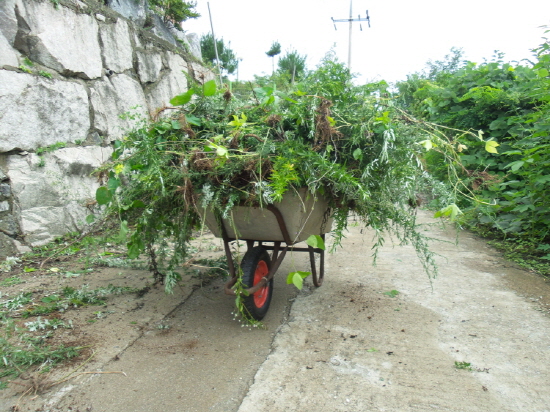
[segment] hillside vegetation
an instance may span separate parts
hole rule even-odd
[[[408,76],[407,80],[397,84],[399,92],[396,98],[401,106],[417,118],[453,129],[470,131],[459,136],[460,176],[471,191],[459,197],[458,204],[464,214],[461,221],[483,233],[507,241],[502,247],[526,260],[526,255],[543,272],[549,273],[543,262],[550,260],[550,109],[550,45],[547,41],[534,50],[534,61],[523,61],[518,64],[506,63],[498,52],[492,60],[480,64],[460,61],[461,51],[453,50],[446,60],[429,63],[427,71]],[[442,168],[436,151],[430,151],[426,157],[427,168],[442,180],[446,180],[446,169]]]

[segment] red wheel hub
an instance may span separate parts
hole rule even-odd
[[[266,285],[253,294],[254,304],[259,308],[263,306],[266,302],[268,297],[269,291],[269,282],[267,282]],[[254,275],[253,285],[259,284],[257,283],[261,281],[261,279],[268,275],[269,270],[266,261],[260,260],[256,268]]]

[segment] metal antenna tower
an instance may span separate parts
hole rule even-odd
[[[352,4],[352,0],[350,0],[350,14],[348,19],[335,19],[331,17],[334,25],[335,30],[337,30],[335,23],[344,22],[349,22],[349,34],[348,57],[348,68],[351,73],[351,65],[352,43],[352,28],[353,22],[360,22],[367,21],[369,29],[370,27],[370,18],[367,9],[366,13],[366,17],[362,18],[359,14],[357,19],[353,19]],[[360,29],[362,32],[362,26],[360,23]]]

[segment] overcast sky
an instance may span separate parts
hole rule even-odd
[[[365,18],[367,9],[372,23],[370,29],[366,23],[353,23],[351,67],[354,73],[358,73],[360,82],[385,79],[390,82],[405,79],[407,74],[421,70],[427,61],[441,59],[454,47],[463,48],[466,59],[476,62],[491,58],[495,49],[504,52],[506,61],[520,60],[532,56],[530,50],[542,43],[542,36],[550,37],[550,33],[544,34],[543,24],[550,27],[550,0],[524,0],[520,2],[489,0],[465,0],[457,1],[435,0],[353,0],[353,17]],[[216,37],[224,39],[242,61],[239,67],[239,80],[253,79],[254,74],[271,74],[271,59],[265,55],[274,40],[282,45],[282,56],[287,50],[296,49],[301,55],[307,55],[307,68],[314,69],[325,54],[333,48],[341,62],[348,63],[349,23],[337,23],[335,29],[331,19],[349,19],[350,0],[209,0]],[[210,31],[207,0],[197,0],[197,10],[203,17],[183,23],[184,30],[202,35]]]

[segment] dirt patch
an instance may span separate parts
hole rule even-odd
[[[10,342],[26,350],[20,339],[42,340],[36,348],[41,351],[62,346],[78,348],[78,355],[64,361],[59,365],[51,368],[48,362],[29,368],[22,366],[18,378],[8,375],[0,379],[9,386],[0,391],[0,411],[16,406],[20,410],[25,410],[27,402],[34,407],[64,385],[73,385],[75,381],[88,376],[91,371],[101,371],[106,363],[119,360],[124,352],[143,336],[153,331],[161,335],[170,331],[164,320],[196,290],[216,279],[219,275],[204,274],[205,267],[189,268],[172,294],[166,294],[162,285],[155,285],[152,274],[147,270],[129,267],[126,261],[117,257],[120,251],[113,247],[102,248],[101,255],[109,257],[102,261],[117,267],[98,266],[90,263],[91,257],[97,262],[99,257],[80,254],[59,257],[47,262],[40,270],[40,263],[44,260],[25,261],[13,266],[10,272],[0,272],[1,293],[0,303],[22,296],[28,296],[29,302],[11,312],[2,307],[8,321],[13,321],[14,326],[9,332],[5,322],[2,338],[10,337]],[[199,251],[195,257],[203,259],[217,259],[222,255],[220,242],[210,236],[204,236],[195,246]],[[182,345],[182,350],[192,350],[196,344],[192,339]],[[88,303],[82,296],[95,294],[99,301]],[[67,291],[75,291],[76,295],[68,295]],[[145,266],[137,261],[131,265]],[[21,333],[21,338],[13,337]]]

